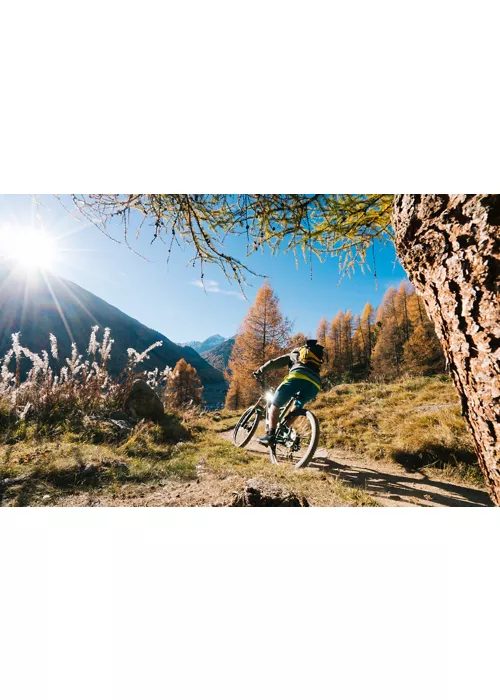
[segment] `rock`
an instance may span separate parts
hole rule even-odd
[[[123,421],[127,422],[129,420],[129,416],[123,411],[115,411],[111,413],[108,416],[110,420]]]
[[[164,410],[163,405],[160,399],[153,389],[142,379],[135,380],[128,398],[125,404],[125,411],[130,414],[133,418],[151,420],[155,422],[160,422],[164,416]]]
[[[127,421],[123,420],[111,419],[108,421],[120,431],[125,433],[131,431],[133,427],[132,424]]]
[[[304,507],[310,506],[306,498],[298,496],[292,492],[283,489],[280,485],[268,483],[261,479],[254,478],[247,481],[244,490],[234,495],[233,499],[228,505],[231,507]]]
[[[44,494],[46,495],[43,495],[42,499],[43,501],[47,501],[50,500],[51,496],[48,494]]]

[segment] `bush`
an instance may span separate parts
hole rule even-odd
[[[106,328],[100,342],[97,338],[98,326],[91,329],[86,361],[73,342],[71,357],[59,360],[57,338],[50,334],[51,355],[45,350],[37,354],[22,346],[19,333],[12,334],[12,346],[0,366],[0,430],[16,430],[22,422],[36,425],[40,434],[54,434],[53,428],[62,426],[66,431],[78,433],[95,432],[94,440],[99,441],[98,433],[102,433],[102,426],[96,430],[86,424],[88,417],[103,418],[124,405],[135,379],[144,375],[149,385],[156,390],[160,390],[172,371],[168,366],[161,374],[157,368],[154,372],[139,373],[136,366],[145,359],[149,358],[148,353],[162,342],[156,343],[140,354],[132,348],[128,349],[129,361],[118,378],[111,377],[107,367],[114,341],[111,337],[110,329]]]

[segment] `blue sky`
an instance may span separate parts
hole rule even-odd
[[[230,284],[216,266],[205,266],[205,291],[201,284],[199,267],[187,266],[192,254],[189,248],[182,250],[175,248],[167,265],[167,246],[158,241],[150,246],[151,230],[144,226],[141,238],[133,245],[148,261],[134,254],[125,246],[109,239],[89,222],[74,219],[53,196],[40,196],[42,205],[39,209],[45,231],[55,239],[59,250],[58,259],[50,268],[56,273],[73,281],[176,342],[201,340],[216,333],[229,337],[236,332],[262,281],[259,277],[248,276],[247,301],[243,298],[237,286]],[[301,261],[297,269],[293,255],[256,253],[245,261],[255,272],[267,276],[280,299],[282,311],[295,322],[294,330],[313,335],[319,321],[324,314],[330,319],[341,309],[359,313],[368,300],[376,307],[389,286],[408,278],[396,258],[393,245],[376,247],[377,279],[370,273],[363,274],[358,270],[339,284],[338,260],[330,259],[323,263],[314,260],[312,280],[308,264]],[[25,227],[39,226],[36,208],[28,195],[0,195],[0,229],[7,226],[20,237],[25,236]],[[244,257],[243,241],[231,241],[230,253]],[[109,233],[119,239],[124,229],[118,222],[109,227]]]

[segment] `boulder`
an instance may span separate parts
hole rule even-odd
[[[309,506],[307,499],[299,496],[283,488],[279,485],[266,482],[261,479],[255,478],[247,481],[243,491],[235,494],[232,500],[228,505],[232,507],[305,507]]]
[[[164,410],[163,405],[160,399],[153,389],[142,379],[137,379],[134,382],[129,396],[124,407],[126,413],[131,415],[134,419],[139,420],[144,419],[160,423],[164,416]]]

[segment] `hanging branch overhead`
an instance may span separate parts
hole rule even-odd
[[[349,274],[355,264],[365,265],[367,249],[374,240],[392,236],[390,221],[392,195],[286,194],[82,194],[72,196],[76,209],[106,232],[109,221],[119,219],[123,224],[123,238],[129,247],[131,233],[140,236],[146,223],[152,225],[151,243],[161,240],[169,244],[169,255],[174,240],[185,242],[194,252],[192,262],[217,264],[227,277],[242,286],[251,270],[246,263],[227,253],[228,235],[245,237],[247,256],[260,249],[268,248],[273,252],[300,251],[307,262],[314,255],[321,260],[330,255],[338,256],[341,274]]]

